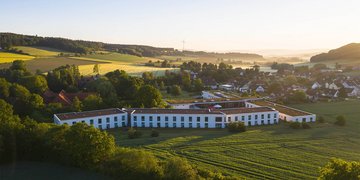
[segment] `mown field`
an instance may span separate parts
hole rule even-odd
[[[319,168],[325,165],[331,157],[337,157],[349,160],[355,160],[360,161],[360,101],[353,101],[329,103],[303,104],[293,106],[304,110],[316,113],[325,117],[326,123],[322,124],[314,123],[311,124],[312,128],[308,129],[295,130],[288,128],[286,124],[282,123],[278,125],[248,128],[247,132],[236,134],[231,134],[225,129],[159,129],[160,136],[156,138],[150,138],[150,129],[142,129],[143,135],[140,139],[128,139],[125,131],[120,129],[110,131],[116,138],[118,145],[130,147],[143,148],[153,152],[157,156],[161,158],[166,158],[176,155],[184,157],[196,164],[198,167],[212,170],[239,177],[244,177],[248,179],[316,179]],[[348,124],[344,127],[339,127],[332,124],[338,114],[345,115]]]
[[[21,50],[25,53],[29,54],[33,56],[40,57],[45,57],[58,56],[60,53],[73,54],[65,51],[58,50],[53,48],[42,47],[38,47],[20,46],[15,46],[16,49]]]

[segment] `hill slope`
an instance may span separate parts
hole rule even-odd
[[[316,55],[311,57],[310,61],[313,62],[325,62],[337,60],[340,62],[342,61],[355,60],[359,60],[360,58],[360,43],[351,43],[349,44],[336,49],[331,50],[327,53],[324,53]]]

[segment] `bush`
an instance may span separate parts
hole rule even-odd
[[[130,128],[128,131],[128,138],[131,139],[138,138],[142,136],[142,133],[139,131],[133,128]]]
[[[333,124],[340,126],[344,126],[346,123],[345,117],[341,115],[340,115],[336,117],[336,122]]]
[[[231,122],[228,124],[228,128],[229,132],[244,132],[246,131],[246,127],[244,123],[242,122]]]
[[[304,122],[301,124],[301,125],[303,129],[310,129],[311,127],[308,123]]]
[[[188,180],[198,179],[199,178],[197,172],[197,170],[190,165],[187,160],[179,157],[175,157],[170,159],[165,163],[164,168],[164,179],[179,180],[187,179]]]
[[[325,120],[323,116],[319,116],[317,120],[318,123],[324,123],[325,121]]]
[[[353,161],[351,162],[345,161],[341,159],[336,159],[334,158],[330,160],[330,162],[320,169],[320,176],[317,178],[320,180],[347,180],[355,180],[360,178],[359,174],[360,172],[360,162]]]
[[[290,122],[289,127],[293,129],[300,129],[301,128],[301,124],[298,122]]]
[[[151,133],[151,137],[158,137],[159,136],[159,132],[154,129],[152,129]]]

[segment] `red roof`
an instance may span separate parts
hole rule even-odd
[[[92,95],[95,93],[86,93],[82,92],[78,93],[67,93],[63,90],[57,94],[49,90],[48,90],[44,92],[42,96],[44,100],[45,103],[60,103],[64,106],[68,106],[73,104],[72,103],[75,97],[79,97],[77,98],[82,101],[83,100],[90,95]]]

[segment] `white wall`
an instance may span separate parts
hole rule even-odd
[[[54,123],[60,125],[64,124],[68,124],[70,126],[74,125],[72,124],[80,123],[82,122],[100,129],[106,129],[118,127],[122,127],[127,126],[128,118],[128,114],[126,113],[118,113],[120,114],[116,114],[100,116],[81,118],[65,120],[59,120],[59,119],[55,114],[54,117]],[[114,118],[117,117],[117,120]],[[101,122],[98,120],[101,119]],[[90,122],[92,121],[93,123]]]

